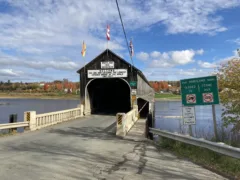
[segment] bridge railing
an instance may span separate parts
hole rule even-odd
[[[127,113],[118,113],[116,116],[117,126],[116,135],[119,136],[126,136],[126,135],[133,126],[138,119],[138,107],[136,104],[133,109]]]
[[[43,128],[49,126],[66,121],[78,118],[83,116],[83,105],[81,105],[81,106],[77,108],[59,111],[41,114],[36,114],[36,111],[29,111],[24,113],[24,122],[29,122],[29,127],[31,131],[32,131]]]
[[[215,152],[222,154],[239,159],[240,159],[240,148],[236,148],[225,144],[220,142],[220,143],[213,142],[200,138],[196,138],[189,136],[176,133],[172,133],[165,131],[159,129],[149,128],[151,133],[164,137],[178,141],[188,144],[194,145],[200,147],[206,148]]]

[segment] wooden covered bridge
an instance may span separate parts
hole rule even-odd
[[[146,78],[141,71],[108,49],[107,49],[99,55],[86,65],[77,71],[80,75],[80,82],[81,102],[84,106],[84,114],[115,114],[119,112],[123,112],[125,113],[131,110],[134,105],[138,105],[138,108],[140,112],[140,116],[145,117],[153,111],[154,99],[154,92]]]

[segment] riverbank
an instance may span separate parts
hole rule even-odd
[[[0,93],[0,99],[56,99],[77,100],[79,99],[79,95],[73,94],[69,94],[53,93]]]
[[[156,102],[157,101],[181,101],[181,98],[154,98]]]
[[[155,96],[155,101],[181,101],[181,95],[169,94],[160,94],[156,93]]]

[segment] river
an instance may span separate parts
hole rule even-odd
[[[8,123],[10,114],[18,114],[18,122],[23,121],[24,111],[36,111],[37,114],[67,109],[75,108],[79,104],[79,100],[57,100],[35,99],[0,99],[0,123]],[[178,116],[182,116],[182,106],[180,101],[156,101],[155,106],[155,118],[156,116],[155,127],[173,132],[188,133],[188,126],[182,124],[182,119]],[[194,135],[199,137],[208,136],[213,136],[213,128],[212,113],[211,106],[196,106],[196,125],[193,125],[192,127]],[[219,126],[221,123],[221,106],[216,104],[216,110],[217,122]]]
[[[38,113],[36,114],[50,112],[67,109],[76,108],[77,106],[80,102],[79,100],[67,100],[39,99],[0,99],[0,123],[8,123],[9,121],[9,115],[12,114],[17,114],[18,116],[18,122],[23,121],[24,117],[24,112],[27,111],[35,111]]]
[[[183,122],[181,117],[179,116],[182,116],[182,106],[181,101],[156,101],[155,106],[155,127],[172,132],[177,132],[185,134],[189,134],[188,125],[183,125]],[[213,137],[213,123],[212,106],[210,105],[207,105],[203,106],[195,106],[196,118],[196,125],[192,125],[192,129],[194,136],[199,137],[204,137],[206,138]],[[222,107],[221,105],[215,105],[216,113],[217,125],[218,129],[222,130],[221,127],[222,123],[221,119]]]

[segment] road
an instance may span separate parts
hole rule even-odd
[[[27,132],[19,135],[4,137],[0,138],[0,180],[17,180],[21,179],[28,180],[51,180],[55,179],[60,180],[135,180],[149,179],[153,180],[170,179],[226,179],[218,175],[197,165],[185,160],[176,158],[173,154],[160,150],[157,150],[150,142],[136,141],[129,139],[121,139],[114,136],[114,130],[115,116],[100,116],[94,115],[56,125],[33,132]]]

